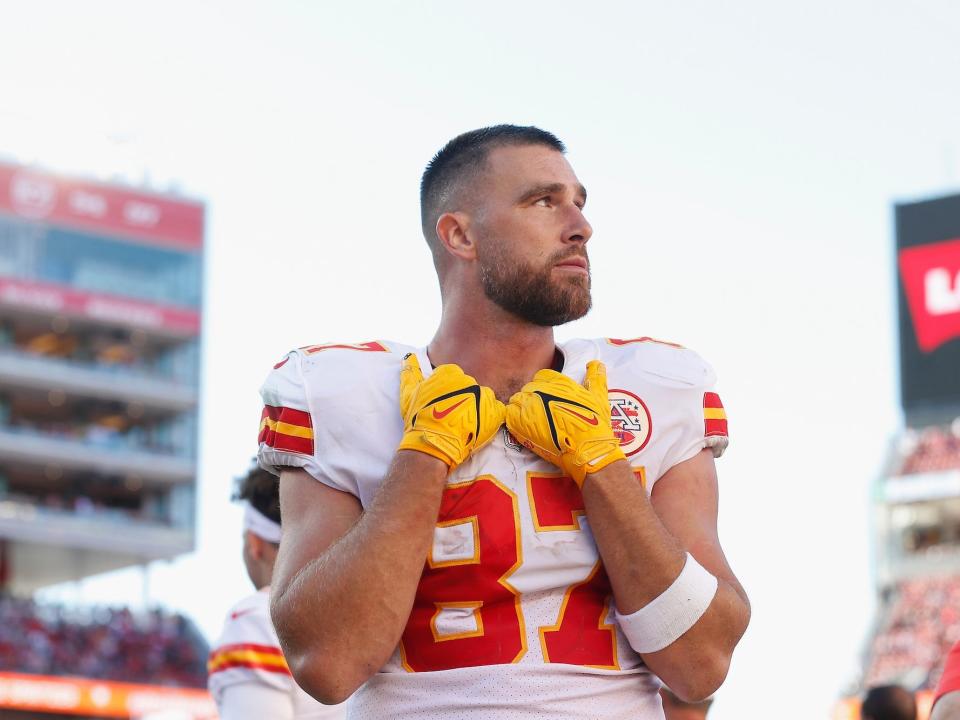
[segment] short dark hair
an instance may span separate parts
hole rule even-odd
[[[276,476],[261,468],[254,460],[251,468],[246,474],[236,480],[236,489],[232,497],[234,501],[247,501],[259,512],[280,525],[281,519],[279,496],[279,480]]]
[[[562,153],[566,153],[566,147],[554,134],[536,127],[502,124],[468,131],[450,140],[428,163],[421,178],[420,197],[422,231],[436,259],[437,247],[435,231],[437,219],[445,212],[449,211],[448,202],[455,198],[460,187],[483,167],[491,150],[503,146],[542,145]]]
[[[913,694],[901,686],[895,685],[883,685],[870,688],[865,696],[861,709],[861,717],[873,720],[916,720],[917,714],[916,702]]]

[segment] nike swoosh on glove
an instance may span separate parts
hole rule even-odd
[[[448,364],[437,367],[429,378],[424,379],[416,355],[411,353],[404,358],[400,379],[400,408],[405,424],[405,432],[399,448],[424,452],[445,462],[451,469],[465,461],[470,455],[490,441],[504,422],[505,408],[490,388],[479,385],[474,378],[464,373],[458,365]]]
[[[506,409],[506,422],[509,430],[523,445],[573,478],[581,488],[587,474],[595,472],[618,460],[626,458],[612,429],[605,368],[602,362],[594,360],[587,364],[584,385],[580,385],[570,378],[553,370],[540,370],[522,390],[511,397]]]

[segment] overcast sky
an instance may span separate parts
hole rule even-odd
[[[959,4],[946,0],[912,3],[869,1],[625,3],[411,2],[358,3],[16,2],[0,1],[0,154],[100,178],[116,175],[201,197],[208,208],[199,552],[150,572],[149,599],[183,610],[212,638],[228,606],[249,590],[240,559],[240,511],[228,503],[231,482],[253,454],[260,407],[257,388],[272,364],[289,348],[310,343],[388,338],[425,345],[438,322],[439,295],[419,226],[416,188],[424,164],[447,139],[467,129],[498,122],[536,124],[559,134],[588,193],[595,308],[587,318],[557,331],[559,337],[650,335],[693,347],[716,367],[733,439],[721,462],[721,541],[753,601],[753,619],[711,716],[717,720],[761,717],[764,707],[786,720],[824,718],[846,682],[853,679],[873,611],[870,490],[902,421],[898,405],[891,203],[957,189],[960,155]],[[129,572],[50,595],[88,601],[139,602],[140,576]]]

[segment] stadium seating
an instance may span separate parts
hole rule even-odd
[[[43,675],[68,675],[118,681],[184,687],[204,687],[206,682],[206,659],[209,649],[196,628],[183,616],[155,610],[136,615],[128,609],[69,609],[56,605],[41,605],[32,600],[0,595],[0,670]]]
[[[942,672],[942,663],[950,648],[960,637],[960,576],[946,576],[903,581],[895,588],[890,598],[889,611],[870,648],[863,685],[867,687],[889,683],[900,684],[920,690],[934,687]]]
[[[960,468],[960,418],[954,422],[950,428],[932,427],[906,435],[903,442],[901,466],[895,474],[900,475],[908,475]]]

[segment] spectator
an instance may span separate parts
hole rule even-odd
[[[206,679],[205,660],[208,649],[196,630],[180,615],[172,615],[158,610],[137,617],[128,609],[101,609],[92,614],[88,611],[68,611],[61,606],[36,604],[32,600],[0,595],[0,671],[24,672],[36,674],[67,675],[158,685],[204,687]]]
[[[938,471],[960,467],[960,417],[949,428],[933,427],[927,428],[919,433],[912,433],[905,436],[901,451],[904,457],[898,475],[907,475]]]
[[[960,576],[947,576],[912,579],[899,583],[891,595],[887,619],[872,643],[865,681],[866,687],[897,683],[920,689],[933,688],[940,674],[942,660],[953,643],[960,639],[960,613],[955,609],[960,608]]]
[[[861,720],[916,720],[917,716],[916,702],[912,693],[897,685],[884,685],[871,688],[867,693],[861,708]]]

